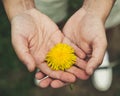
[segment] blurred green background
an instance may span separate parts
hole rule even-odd
[[[80,80],[76,82],[73,86],[73,87],[72,91],[69,86],[64,87],[59,89],[53,89],[49,87],[50,88],[43,89],[35,86],[33,80],[34,82],[34,71],[33,73],[29,73],[26,68],[18,59],[12,47],[11,43],[11,39],[10,35],[11,33],[10,24],[7,17],[2,4],[0,1],[0,96],[120,96],[120,83],[119,85],[120,77],[120,59],[119,61],[120,54],[120,45],[118,42],[120,39],[120,25],[117,26],[113,29],[109,29],[109,31],[112,31],[114,32],[108,32],[111,34],[109,35],[108,36],[108,41],[112,43],[109,43],[108,49],[110,53],[110,57],[111,61],[117,60],[118,61],[118,65],[113,68],[113,80],[111,88],[107,91],[105,92],[101,92],[95,89],[92,84],[91,79],[84,81]],[[71,10],[69,16],[76,10],[77,10],[79,5],[81,1],[77,0],[68,0],[70,1],[69,3]]]

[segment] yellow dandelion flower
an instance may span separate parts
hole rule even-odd
[[[66,44],[58,43],[60,44],[55,45],[48,53],[46,57],[46,61],[47,61],[49,67],[53,70],[63,70],[68,69],[75,63],[76,59],[76,57],[74,53],[74,49],[70,46]]]

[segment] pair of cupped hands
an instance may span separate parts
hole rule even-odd
[[[54,88],[58,88],[70,83],[72,83],[76,81],[76,79],[80,79],[85,80],[89,78],[93,73],[96,68],[101,64],[105,51],[107,43],[106,41],[106,37],[104,28],[104,24],[100,18],[91,13],[89,13],[83,8],[80,9],[74,14],[70,18],[66,23],[62,31],[61,31],[55,23],[48,17],[42,13],[37,10],[33,8],[33,9],[28,10],[12,18],[11,22],[12,32],[12,43],[16,53],[19,58],[27,67],[29,71],[34,71],[36,67],[37,68],[41,70],[35,74],[36,79],[41,79],[48,75],[49,77],[41,81],[39,85],[41,87],[46,87],[50,85],[50,86]],[[69,45],[73,48],[74,48],[77,59],[75,65],[70,68],[70,69],[63,71],[54,71],[49,68],[45,61],[46,55],[52,47],[59,43],[64,43]]]

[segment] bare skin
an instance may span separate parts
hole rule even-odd
[[[81,78],[83,77],[78,74],[82,69],[86,69],[85,68],[86,66],[86,62],[80,59],[81,58],[83,58],[84,58],[85,54],[76,46],[70,42],[66,37],[65,39],[62,33],[58,28],[54,22],[53,22],[46,16],[35,9],[30,9],[32,10],[26,11],[24,13],[13,18],[11,22],[12,28],[12,43],[17,54],[20,60],[27,66],[30,71],[33,71],[35,67],[39,68],[44,74],[46,74],[52,78],[55,78],[61,80],[65,82],[74,82],[75,80],[75,76],[79,76]],[[79,57],[81,57],[77,59],[77,63],[75,64],[79,67],[76,67],[70,69],[72,70],[65,71],[67,72],[61,71],[54,71],[49,68],[45,62],[45,59],[46,55],[51,48],[56,44],[61,43],[66,43],[73,47],[76,51],[76,53]],[[75,68],[77,72],[75,73],[73,73],[74,68]],[[85,74],[85,71],[82,71],[83,74]],[[87,78],[86,76],[85,78]]]
[[[102,21],[98,18],[94,16],[91,15],[93,14],[86,14],[85,10],[81,9],[79,10],[68,20],[63,29],[63,31],[66,37],[70,40],[85,52],[88,57],[86,61],[86,66],[85,71],[86,69],[87,74],[92,75],[94,70],[100,65],[104,56],[104,54],[107,44],[105,32],[104,25]],[[64,84],[64,83],[60,83],[62,87]],[[45,82],[45,80],[42,82],[41,83]],[[48,77],[46,80],[48,81]],[[37,74],[36,77],[38,77]],[[54,80],[53,82],[55,82]]]
[[[107,45],[104,27],[104,23],[109,13],[111,8],[114,1],[115,0],[84,0],[84,4],[85,6],[79,10],[68,20],[63,29],[64,35],[62,33],[58,28],[55,23],[48,18],[48,17],[41,13],[37,11],[34,7],[34,0],[3,0],[4,5],[9,19],[11,23],[12,29],[12,43],[17,54],[19,58],[27,67],[29,71],[34,71],[35,67],[39,68],[42,72],[38,72],[36,75],[36,78],[39,79],[43,78],[46,75],[50,76],[44,80],[40,83],[40,87],[46,87],[50,85],[54,88],[58,88],[63,86],[69,83],[75,82],[76,78],[76,77],[80,79],[86,80],[94,71],[102,61],[104,53],[105,53],[106,45]],[[55,44],[62,42],[60,43],[66,43],[73,47],[75,50],[76,55],[78,56],[77,60],[76,65],[65,71],[54,71],[50,69],[44,61],[47,53]],[[91,11],[89,14],[89,10],[93,10],[91,15]],[[102,5],[102,7],[100,6],[97,5]],[[87,54],[87,58],[85,58],[86,56]],[[15,5],[17,4],[18,6]]]
[[[67,22],[63,29],[63,31],[66,37],[67,37],[75,44],[85,52],[88,58],[87,59],[87,63],[86,72],[90,75],[92,75],[94,71],[102,62],[107,45],[106,35],[105,31],[104,24],[101,19],[94,15],[90,13],[88,13],[82,8],[76,12]]]
[[[69,41],[62,33],[54,22],[46,16],[34,8],[34,0],[3,0],[3,3],[5,7],[6,11],[7,14],[11,24],[12,30],[11,29],[12,39],[12,43],[15,51],[20,60],[25,64],[29,71],[34,71],[35,68],[39,68],[42,72],[52,78],[60,80],[64,82],[69,82],[67,83],[74,82],[75,82],[77,76],[80,78],[88,78],[88,77],[85,72],[86,62],[83,60],[81,59],[85,58],[85,53],[74,44]],[[78,57],[76,62],[76,66],[71,68],[72,69],[65,71],[67,72],[61,71],[54,71],[49,68],[46,63],[45,60],[46,55],[51,48],[58,43],[66,43],[71,46],[75,49],[75,52]],[[79,72],[82,72],[83,76],[79,75]],[[74,71],[74,70],[77,70],[75,74]]]
[[[111,8],[114,3],[114,0],[107,1],[101,0],[102,1],[89,0],[85,0],[84,3],[83,7],[80,9],[74,14],[70,18],[65,25],[63,29],[63,32],[65,36],[80,48],[86,53],[87,57],[85,60],[86,61],[86,65],[85,69],[87,74],[89,74],[88,77],[93,74],[94,70],[100,65],[103,59],[105,51],[107,46],[106,35],[104,25],[106,19],[109,13]],[[66,83],[61,81],[57,82],[59,80],[55,80],[48,77],[40,82],[40,85],[44,85],[46,82],[46,87],[50,85],[54,88],[58,88],[63,86],[69,83]],[[45,75],[41,72],[37,72],[39,73],[36,73],[36,77],[38,80],[44,78]],[[101,7],[97,7],[101,4],[100,3],[104,6]],[[104,8],[104,12],[103,10]],[[102,13],[101,11],[102,9]]]

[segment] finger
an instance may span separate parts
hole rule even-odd
[[[86,74],[86,72],[74,66],[73,65],[70,69],[66,70],[66,71],[71,73],[75,75],[76,77],[80,79],[85,80],[89,78],[89,76],[90,75]]]
[[[48,80],[46,85],[44,84],[44,85],[42,84],[42,88],[43,86],[48,87],[50,84],[52,88],[59,88],[64,86],[67,85],[68,83],[63,82],[59,80],[54,80],[52,79],[52,83],[51,80]],[[38,72],[36,73],[35,77],[37,81],[37,85],[39,85],[41,87],[41,85],[39,85],[41,81],[44,81],[44,78],[45,78],[45,74],[41,72]],[[47,77],[47,78],[50,78],[50,77]],[[46,80],[46,79],[45,79]],[[45,81],[46,82],[46,81]],[[43,82],[44,83],[44,82]]]
[[[90,46],[87,42],[81,42],[79,43],[78,43],[80,48],[88,55],[89,54],[91,54],[92,50]]]
[[[54,71],[50,69],[46,63],[43,63],[37,66],[44,74],[45,74],[52,78],[53,78],[66,82],[72,82],[70,83],[75,82],[76,79],[74,75],[67,72],[61,71]]]
[[[39,86],[42,88],[45,88],[49,86],[52,81],[53,80],[49,77],[47,78],[46,78],[42,80],[39,82]]]
[[[81,69],[85,70],[87,65],[87,62],[81,59],[80,60],[77,56],[77,59],[75,65]]]
[[[50,77],[44,75],[42,72],[39,72],[35,74],[35,83],[37,86],[41,86],[38,84],[45,79]]]
[[[16,53],[19,58],[27,67],[29,71],[34,71],[35,67],[35,62],[31,54],[30,53],[28,48],[28,44],[27,40],[26,40],[19,36],[13,36],[12,39],[12,43]]]
[[[108,46],[106,44],[100,45],[98,45],[99,43],[95,46],[94,45],[92,56],[89,60],[87,65],[86,70],[87,74],[92,75],[95,69],[101,64],[106,50],[106,46]]]
[[[39,80],[43,78],[44,76],[45,78],[45,74],[41,72],[37,72],[35,75],[35,78]]]
[[[74,44],[71,42],[70,41],[68,38],[64,37],[63,43],[65,43],[73,47],[75,51],[75,53],[79,58],[84,59],[86,56],[86,54],[79,48]]]
[[[59,80],[53,80],[50,85],[51,85],[52,88],[59,88],[64,86],[68,84],[68,83],[63,82]]]

